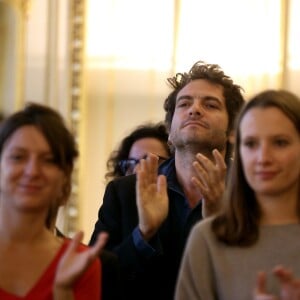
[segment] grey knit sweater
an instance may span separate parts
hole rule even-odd
[[[278,283],[276,278],[271,274],[271,270],[276,266],[280,264],[292,269],[295,275],[300,278],[300,224],[277,225],[261,226],[259,239],[257,243],[250,247],[246,248],[227,246],[217,240],[211,230],[211,218],[210,218],[196,225],[191,232],[185,251],[177,283],[175,300],[217,300],[253,300],[253,292],[255,287],[257,271],[267,271],[267,291],[278,296]]]

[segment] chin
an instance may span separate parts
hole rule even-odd
[[[278,188],[278,186],[276,187],[268,187],[257,189],[256,194],[259,194],[261,196],[269,196],[267,197],[277,196],[284,192],[285,192],[285,190],[280,188]]]

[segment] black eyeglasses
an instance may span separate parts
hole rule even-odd
[[[148,158],[145,155],[143,158],[139,159],[131,158],[120,160],[118,164],[124,176],[125,175],[129,175],[134,173],[134,170],[137,165],[140,161],[142,159]],[[156,155],[158,158],[158,164],[160,164],[166,160],[168,159],[168,158],[157,155]]]

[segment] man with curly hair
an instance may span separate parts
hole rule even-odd
[[[225,187],[226,167],[232,154],[232,148],[234,120],[244,102],[240,86],[236,85],[230,77],[224,74],[223,70],[216,64],[209,64],[199,61],[186,73],[178,73],[168,81],[173,90],[168,96],[164,104],[166,125],[169,131],[169,141],[174,151],[174,156],[160,165],[157,172],[158,161],[156,157],[150,155],[147,159],[141,161],[141,170],[135,175],[123,177],[108,184],[103,201],[91,240],[92,245],[98,233],[106,230],[110,236],[107,247],[118,255],[121,266],[124,289],[123,295],[125,299],[173,299],[176,281],[184,247],[189,233],[194,224],[217,211]],[[162,187],[167,184],[167,194],[162,197],[156,197],[153,189],[157,182]]]

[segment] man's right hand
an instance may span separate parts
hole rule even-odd
[[[163,222],[167,218],[169,206],[168,200],[166,179],[164,175],[158,175],[158,159],[154,154],[149,154],[146,159],[141,160],[137,170],[137,182],[136,186],[137,204],[139,219],[139,229],[144,239],[148,241],[154,236]]]

